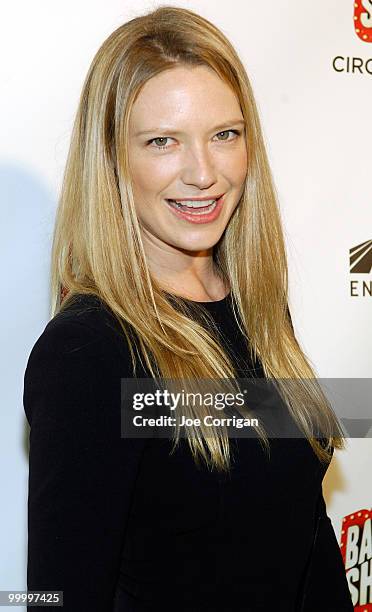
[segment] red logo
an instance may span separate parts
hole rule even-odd
[[[355,612],[372,612],[372,532],[371,528],[372,510],[363,509],[353,514],[345,516],[343,519],[341,539],[341,551],[344,562],[347,579]]]
[[[354,17],[355,31],[358,37],[364,42],[372,42],[372,0],[358,0],[354,2]]]

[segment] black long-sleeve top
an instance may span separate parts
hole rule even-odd
[[[63,590],[63,608],[49,607],[67,612],[128,612],[144,610],[203,611],[353,612],[340,549],[322,496],[322,481],[326,471],[304,438],[270,439],[270,461],[256,438],[230,440],[235,449],[230,477],[196,466],[184,438],[172,456],[170,439],[133,439],[121,437],[121,379],[133,376],[129,349],[108,306],[92,296],[82,296],[49,322],[31,350],[24,378],[24,409],[30,427],[27,590]],[[220,328],[221,341],[236,361],[239,377],[264,376],[259,362],[251,364],[243,337],[232,315],[230,295],[220,301],[203,303]],[[139,363],[138,377],[149,376]]]

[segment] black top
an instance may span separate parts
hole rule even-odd
[[[94,296],[81,296],[78,302],[68,306],[48,323],[29,355],[24,381],[24,407],[30,429],[27,590],[63,590],[64,612],[128,612],[133,610],[214,611],[353,612],[339,546],[322,497],[322,481],[326,471],[305,439],[270,439],[271,452],[269,461],[256,438],[234,440],[234,460],[230,478],[196,465],[184,439],[171,456],[171,440],[121,438],[120,379],[133,376],[129,349],[113,314]],[[232,314],[230,295],[219,301],[202,303],[219,325],[225,347],[234,351],[240,377],[264,376],[259,362],[251,364],[242,336]],[[138,361],[138,377],[149,376]]]

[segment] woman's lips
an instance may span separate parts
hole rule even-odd
[[[221,211],[224,197],[222,196],[216,200],[214,204],[210,206],[211,210],[210,212],[202,212],[202,209],[194,209],[184,210],[177,208],[171,204],[169,200],[166,200],[168,207],[174,215],[181,219],[197,224],[208,223],[217,219]]]

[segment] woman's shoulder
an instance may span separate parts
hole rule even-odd
[[[117,319],[107,305],[95,295],[78,294],[46,324],[42,332],[36,340],[32,352],[42,347],[64,354],[79,350],[91,348],[93,350],[104,342],[106,350],[125,350],[125,337]]]
[[[100,300],[93,296],[79,296],[50,320],[34,343],[28,357],[24,374],[24,404],[28,416],[28,406],[32,404],[35,398],[47,393],[56,396],[56,388],[65,387],[67,396],[82,388],[106,387],[121,378],[132,377],[133,373],[130,351],[123,332],[120,334],[120,326],[112,312]]]
[[[36,339],[29,354],[26,366],[25,377],[48,376],[58,363],[62,371],[67,371],[67,366],[71,367],[75,366],[81,371],[89,369],[99,374],[99,364],[109,364],[114,372],[122,372],[130,377],[130,350],[124,333],[117,319],[108,307],[97,296],[87,295],[78,295],[49,321]]]

